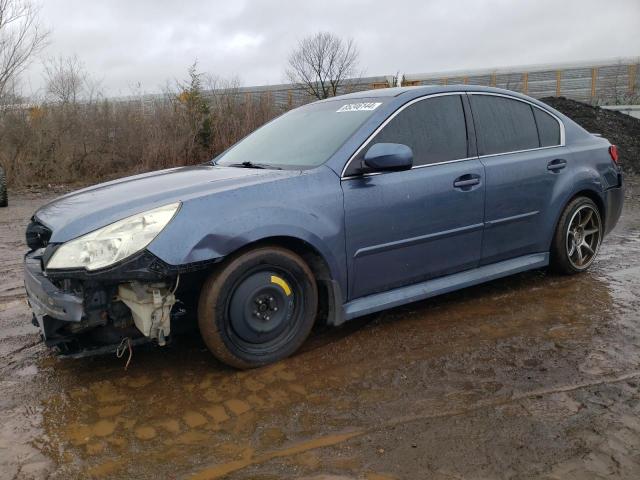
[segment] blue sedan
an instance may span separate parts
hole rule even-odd
[[[589,133],[561,113],[534,99],[510,91],[465,85],[395,88],[363,92],[331,98],[294,109],[268,123],[207,164],[152,172],[98,185],[60,197],[36,212],[26,232],[30,251],[25,257],[25,284],[35,323],[40,327],[45,343],[66,352],[111,351],[123,341],[167,343],[172,329],[196,317],[204,342],[218,359],[237,368],[251,368],[274,362],[298,350],[317,321],[335,325],[364,315],[531,269],[548,267],[565,274],[584,273],[593,263],[603,240],[619,219],[623,201],[623,182],[616,148],[603,138]]]

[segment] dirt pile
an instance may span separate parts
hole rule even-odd
[[[597,133],[608,139],[612,143],[618,146],[622,165],[625,171],[635,173],[640,173],[640,120],[619,112],[604,109],[561,97],[548,97],[541,100],[569,117],[591,133]]]

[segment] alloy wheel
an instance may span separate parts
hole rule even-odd
[[[596,209],[590,205],[583,205],[576,210],[571,218],[567,232],[566,241],[567,256],[573,267],[579,270],[584,270],[592,263],[597,253],[601,240],[601,231],[602,229],[600,216]]]

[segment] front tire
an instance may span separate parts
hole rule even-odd
[[[221,361],[231,366],[242,369],[254,368],[280,360],[294,353],[308,337],[316,318],[318,298],[316,281],[309,267],[299,256],[288,250],[278,247],[261,247],[231,259],[207,279],[200,294],[198,309],[198,321],[201,334],[208,348]]]
[[[585,271],[591,266],[597,255],[603,236],[603,223],[597,206],[590,198],[580,196],[574,199],[565,207],[557,226],[552,245],[550,266],[557,272],[565,274],[575,274]]]

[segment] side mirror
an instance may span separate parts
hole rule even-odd
[[[388,143],[377,143],[369,148],[364,157],[363,162],[366,167],[374,171],[398,171],[411,169],[413,164],[413,153],[410,147],[404,144]]]

